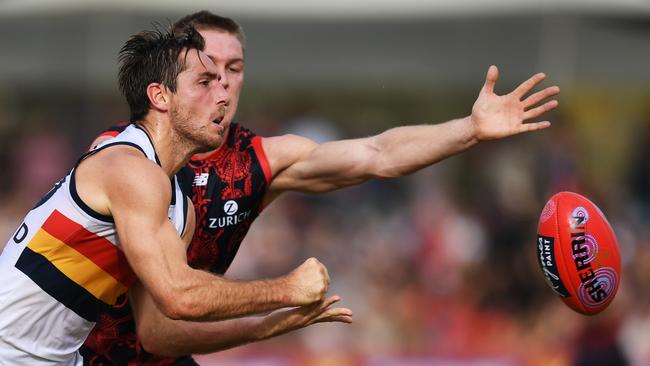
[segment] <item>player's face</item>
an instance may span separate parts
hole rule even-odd
[[[191,144],[195,151],[203,152],[215,149],[223,143],[227,127],[223,125],[226,111],[226,106],[229,102],[228,95],[223,86],[219,81],[219,72],[216,66],[204,52],[192,50],[187,53],[181,53],[180,57],[185,57],[186,67],[177,77],[177,91],[170,96],[171,100],[169,112],[174,127],[177,133],[182,139]]]
[[[205,47],[204,51],[212,60],[216,66],[221,78],[220,82],[228,93],[229,103],[226,109],[226,116],[223,123],[226,129],[233,120],[237,110],[239,97],[243,86],[244,76],[244,58],[243,49],[241,44],[235,35],[219,30],[210,29],[212,30],[201,30],[200,32],[205,41]]]

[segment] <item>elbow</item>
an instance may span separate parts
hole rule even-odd
[[[428,161],[424,159],[401,159],[393,157],[389,154],[383,154],[376,157],[370,164],[369,170],[375,179],[388,179],[399,178],[413,173],[421,169],[434,163],[434,161]]]
[[[372,159],[368,161],[365,170],[372,179],[392,179],[401,177],[409,173],[413,167],[409,166],[403,162],[392,158],[389,154],[378,153]]]
[[[398,178],[408,174],[408,168],[403,166],[396,166],[396,165],[384,160],[385,161],[378,161],[374,164],[370,170],[372,172],[371,175],[373,179],[389,179]]]
[[[203,307],[185,291],[174,291],[160,301],[159,306],[160,311],[167,317],[174,320],[182,320],[191,321],[203,319],[207,314],[203,311]]]
[[[374,180],[375,179],[390,179],[397,178],[401,177],[405,175],[405,173],[398,169],[392,168],[383,168],[375,171],[373,175]]]
[[[136,318],[136,333],[141,347],[149,353],[165,357],[175,357],[176,355],[170,353],[172,347],[164,340],[166,339],[160,337],[161,332],[157,327],[158,321],[153,317],[149,316],[149,314],[142,314],[142,316]]]
[[[170,342],[166,342],[158,338],[155,331],[149,329],[142,331],[139,328],[137,331],[138,339],[142,348],[147,352],[158,356],[165,357],[178,357],[186,355],[181,352],[176,352],[176,348]]]
[[[146,352],[160,356],[168,357],[172,357],[174,355],[165,354],[168,348],[161,345],[155,335],[155,332],[148,329],[141,330],[139,326],[137,329],[137,336],[141,346]]]

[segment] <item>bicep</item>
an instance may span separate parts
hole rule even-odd
[[[274,138],[263,139],[263,143],[273,172],[273,178],[269,191],[274,192],[281,192],[289,190],[308,192],[325,192],[348,186],[362,183],[372,177],[374,160],[377,150],[374,146],[372,137],[328,142],[320,144],[298,136],[287,135]]]
[[[185,245],[168,217],[168,207],[171,197],[171,191],[168,178],[159,168],[148,161],[144,163],[132,161],[131,167],[127,162],[120,165],[129,166],[128,170],[114,172],[113,176],[120,176],[119,181],[106,184],[111,214],[114,219],[120,243],[130,265],[140,280],[158,300],[169,295],[175,272],[186,266]]]

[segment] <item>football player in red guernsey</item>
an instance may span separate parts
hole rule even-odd
[[[194,157],[187,167],[180,172],[196,210],[196,231],[188,250],[187,259],[192,267],[222,274],[227,270],[251,224],[263,208],[285,191],[324,192],[362,183],[372,178],[392,178],[406,175],[463,151],[480,142],[543,129],[550,126],[549,121],[525,123],[556,107],[557,100],[542,102],[560,92],[556,85],[526,96],[530,91],[545,78],[545,74],[536,74],[508,94],[499,96],[493,91],[499,73],[495,65],[489,68],[485,82],[469,116],[439,124],[397,127],[371,137],[318,144],[306,138],[294,135],[262,138],[233,121],[244,79],[244,36],[238,24],[232,20],[203,11],[187,16],[175,23],[175,27],[190,22],[203,36],[206,43],[205,52],[218,67],[222,84],[230,96],[224,121],[230,123],[225,143],[215,151]],[[350,309],[330,307],[340,298],[333,296],[312,306],[274,312],[264,317],[253,317],[206,323],[177,321],[164,317],[149,299],[139,299],[140,307],[132,310],[126,299],[101,318],[82,350],[85,363],[90,365],[111,364],[196,365],[190,354],[214,352],[243,344],[268,338],[323,321],[352,322]],[[101,134],[94,144],[120,133],[118,127]]]

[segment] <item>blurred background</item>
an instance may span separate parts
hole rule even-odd
[[[606,1],[572,0],[535,2],[520,0],[414,0],[284,1],[241,0],[228,4],[204,0],[113,1],[53,0],[1,0],[0,5],[0,164],[5,177],[0,180],[0,235],[7,239],[36,200],[64,174],[96,135],[111,124],[128,119],[128,110],[116,87],[117,51],[130,34],[151,27],[152,22],[168,23],[185,14],[204,9],[239,20],[247,34],[246,81],[237,120],[264,137],[292,132],[320,141],[367,136],[398,125],[439,122],[468,115],[490,64],[498,64],[501,73],[496,92],[505,93],[535,72],[545,71],[550,83],[561,85],[560,108],[549,117],[554,125],[543,132],[483,144],[411,176],[392,181],[377,181],[325,195],[288,194],[269,206],[253,226],[227,276],[238,278],[256,278],[284,274],[309,256],[316,256],[329,268],[333,289],[354,312],[354,325],[321,324],[268,341],[199,358],[208,365],[650,365],[650,71],[650,3],[644,0]],[[586,194],[606,212],[617,234],[623,257],[623,282],[612,305],[602,314],[588,318],[571,311],[546,285],[535,258],[536,220],[548,197],[564,189]]]

